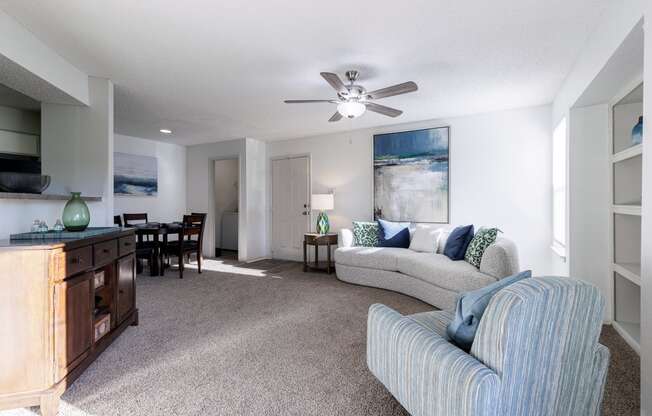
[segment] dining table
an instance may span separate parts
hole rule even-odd
[[[167,243],[169,235],[177,235],[179,239],[183,230],[183,224],[180,222],[163,223],[159,222],[148,222],[133,225],[137,238],[137,246],[143,246],[151,243],[154,253],[154,262],[150,266],[150,275],[155,276],[159,275],[164,277],[165,269],[165,260]]]

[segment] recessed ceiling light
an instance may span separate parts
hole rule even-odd
[[[172,131],[169,129],[160,129],[160,132],[164,134],[172,134]]]

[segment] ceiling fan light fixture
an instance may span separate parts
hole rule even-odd
[[[366,106],[360,102],[352,101],[347,102],[343,102],[337,105],[337,111],[343,116],[349,118],[355,118],[361,116],[366,110]]]

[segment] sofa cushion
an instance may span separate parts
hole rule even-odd
[[[424,281],[452,291],[459,292],[474,290],[495,282],[498,279],[480,272],[477,268],[464,261],[454,261],[441,254],[420,253],[412,252],[412,255],[397,257],[398,267],[398,271]]]
[[[408,258],[415,253],[408,249],[387,247],[340,247],[335,252],[335,259],[336,263],[351,266],[389,271],[398,271],[398,260],[401,258]]]
[[[476,290],[461,294],[458,299],[453,320],[447,327],[447,333],[452,342],[462,349],[468,352],[471,348],[477,330],[481,319],[492,297],[502,289],[523,279],[531,277],[531,271],[525,271],[500,280],[488,286]]]
[[[379,227],[377,222],[372,222],[352,221],[352,228],[354,240],[353,243],[354,246],[369,247],[374,247],[378,246],[378,239]]]
[[[378,235],[380,247],[389,247],[408,248],[410,244],[410,233],[409,229],[410,223],[393,222],[380,219],[378,219],[379,231]]]
[[[466,252],[467,248],[473,237],[474,231],[473,225],[468,225],[466,226],[461,226],[454,229],[448,237],[444,250],[444,254],[452,260],[463,260]]]

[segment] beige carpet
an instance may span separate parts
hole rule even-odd
[[[366,315],[369,304],[382,302],[406,314],[433,309],[427,305],[409,297],[387,291],[345,284],[328,275],[302,272],[297,263],[267,262],[238,266],[235,262],[207,260],[205,272],[200,275],[190,269],[180,281],[175,270],[168,272],[164,278],[139,275],[137,296],[140,310],[140,326],[129,328],[71,387],[62,398],[61,414],[66,416],[87,415],[358,415],[407,415],[405,411],[367,370],[365,360]],[[611,329],[604,330],[603,341],[614,351],[605,400],[605,415],[638,414],[638,358]],[[1,416],[34,415],[33,411],[22,409],[17,411],[0,412]]]

